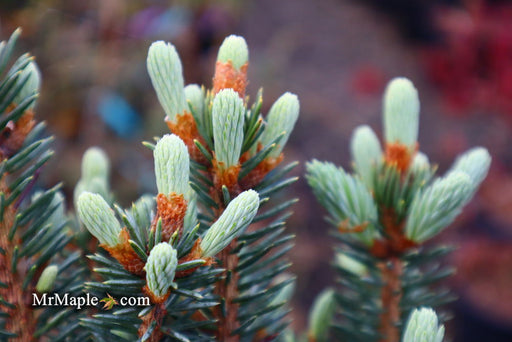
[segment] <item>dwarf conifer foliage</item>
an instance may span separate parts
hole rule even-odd
[[[31,307],[33,293],[42,296],[47,293],[69,294],[78,294],[80,290],[82,268],[76,265],[81,253],[73,253],[63,249],[71,240],[73,235],[68,230],[69,222],[65,214],[64,199],[59,190],[59,185],[47,191],[36,190],[36,182],[39,174],[44,171],[44,167],[53,154],[49,148],[52,138],[41,137],[44,129],[44,123],[37,123],[34,110],[40,87],[40,75],[33,57],[28,54],[24,54],[13,61],[11,56],[20,33],[19,29],[12,34],[9,40],[0,42],[0,263],[0,341],[33,341],[39,339],[48,339],[53,341],[66,340],[79,326],[73,309],[60,307],[36,308]],[[57,330],[53,328],[59,325],[63,329]],[[69,320],[65,324],[61,325],[65,319]]]
[[[286,317],[295,279],[286,272],[290,265],[286,255],[294,243],[284,227],[295,199],[272,198],[298,178],[287,176],[297,163],[282,166],[283,150],[299,115],[299,101],[295,94],[284,93],[263,116],[261,89],[251,104],[246,93],[249,52],[244,38],[229,35],[219,49],[212,89],[184,83],[180,58],[173,45],[158,40],[148,50],[147,69],[171,132],[144,144],[152,151],[157,193],[142,196],[126,209],[118,205],[109,185],[110,164],[106,154],[100,148],[90,148],[83,156],[81,177],[73,192],[77,219],[67,219],[63,198],[58,186],[46,191],[37,189],[36,180],[53,153],[49,148],[51,138],[41,138],[45,124],[36,122],[34,110],[41,78],[33,58],[26,54],[11,62],[11,55],[20,31],[15,31],[8,41],[0,43],[0,341],[297,341]],[[369,126],[357,127],[351,142],[354,172],[315,160],[307,164],[307,178],[321,204],[327,209],[338,243],[335,262],[341,285],[339,292],[329,288],[320,295],[311,310],[309,330],[299,341],[328,341],[330,321],[337,309],[340,317],[333,326],[341,341],[365,341],[441,342],[445,334],[442,319],[431,309],[452,299],[448,292],[430,288],[432,284],[453,272],[438,266],[437,260],[451,249],[444,246],[424,247],[424,243],[446,228],[467,204],[487,174],[491,159],[485,148],[475,148],[460,156],[446,174],[436,178],[427,156],[418,151],[419,99],[412,82],[402,78],[391,81],[384,97],[384,149]],[[73,304],[31,307],[35,295],[103,298],[100,304],[80,308]]]
[[[97,297],[104,297],[104,312],[95,309],[86,317],[81,319],[81,325],[87,329],[93,341],[129,340],[156,341],[165,340],[194,341],[210,340],[215,321],[210,308],[219,304],[213,292],[213,286],[222,270],[215,266],[215,256],[236,237],[243,233],[257,212],[260,200],[257,192],[250,190],[240,193],[213,224],[200,231],[197,216],[197,197],[189,185],[189,153],[183,141],[175,135],[168,134],[159,139],[153,150],[157,188],[159,192],[155,200],[153,196],[143,196],[126,210],[116,205],[112,207],[102,195],[85,190],[77,195],[77,213],[80,220],[100,244],[101,249],[89,258],[97,264],[93,271],[102,277],[103,281],[93,281],[85,283],[85,291]],[[138,298],[135,305],[122,307],[117,299],[128,296]],[[149,298],[149,303],[143,300]]]
[[[216,264],[223,269],[221,276],[216,278],[214,292],[220,303],[212,312],[212,317],[216,322],[214,333],[216,339],[223,341],[259,341],[277,337],[288,323],[284,318],[288,310],[284,295],[294,280],[290,277],[279,276],[290,266],[285,254],[292,246],[292,235],[285,233],[285,220],[290,214],[288,210],[296,200],[292,199],[277,203],[271,201],[270,197],[296,180],[286,176],[296,163],[280,167],[283,157],[282,150],[296,122],[299,112],[299,100],[294,94],[285,93],[275,102],[266,116],[262,115],[262,90],[258,93],[252,106],[246,96],[247,74],[249,53],[245,40],[237,36],[228,36],[219,49],[212,89],[193,85],[184,86],[180,60],[174,46],[160,41],[153,43],[149,49],[147,63],[149,73],[160,102],[166,115],[165,120],[171,132],[180,137],[187,147],[190,157],[191,186],[197,196],[200,226],[199,231],[203,231],[213,223],[200,245],[207,256],[216,256]],[[252,188],[259,193],[261,207],[252,224],[240,235],[235,236],[231,229],[211,234],[219,223],[232,226],[237,222],[246,222],[246,218],[237,213],[228,224],[223,218],[237,198]],[[206,238],[217,234],[216,239],[205,243]]]
[[[108,186],[108,163],[99,149],[89,150],[84,157],[81,179],[75,191],[75,200],[79,219],[100,244],[101,249],[89,258],[98,266],[93,269],[103,280],[88,282],[85,287],[87,292],[106,298],[105,303],[113,310],[93,313],[80,321],[95,341],[110,341],[114,339],[150,341],[260,341],[278,338],[288,324],[286,316],[294,278],[284,274],[290,264],[285,255],[292,246],[292,236],[285,232],[285,222],[294,199],[272,204],[270,197],[296,180],[286,176],[296,163],[280,167],[283,157],[282,151],[299,115],[299,101],[295,95],[286,93],[279,98],[265,117],[261,114],[262,98],[261,90],[250,107],[245,92],[247,82],[248,50],[244,38],[230,35],[220,47],[211,91],[197,85],[184,85],[181,61],[173,45],[160,41],[153,43],[148,51],[147,68],[158,98],[165,114],[165,122],[171,132],[156,140],[156,144],[145,142],[153,152],[157,194],[142,197],[126,210],[112,202]],[[118,307],[115,299],[122,296],[150,297],[149,306]]]
[[[336,227],[334,234],[338,241],[335,263],[341,285],[336,297],[339,307],[340,319],[335,322],[334,329],[341,339],[349,341],[399,341],[403,331],[404,323],[412,309],[425,305],[434,308],[453,299],[448,291],[431,287],[438,281],[452,274],[453,269],[440,267],[438,259],[451,250],[446,246],[435,246],[425,247],[424,243],[445,229],[457,216],[472,197],[487,174],[491,159],[487,151],[479,146],[459,156],[449,171],[435,178],[436,167],[431,165],[426,155],[418,151],[419,100],[417,92],[412,83],[403,77],[390,81],[384,96],[383,124],[384,128],[384,148],[370,126],[356,127],[351,143],[353,173],[327,162],[313,161],[307,164],[307,178],[318,200],[329,213],[328,221]],[[414,313],[411,319],[414,326],[407,331],[403,341],[441,341],[443,332],[437,330],[437,317],[429,320],[436,329],[428,339],[421,339],[424,320]]]

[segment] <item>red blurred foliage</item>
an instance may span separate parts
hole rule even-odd
[[[366,64],[368,65],[363,65],[356,69],[352,75],[351,86],[354,92],[359,95],[380,95],[383,91],[385,87],[387,81],[387,77],[383,71],[379,68],[370,64]]]
[[[460,248],[453,254],[453,263],[457,269],[457,273],[453,280],[454,284],[458,289],[464,300],[488,317],[501,322],[506,322],[509,326],[512,322],[512,291],[510,291],[510,285],[512,282],[512,273],[509,268],[512,262],[512,241],[507,241],[493,240],[482,236],[477,239],[472,239],[462,242]]]
[[[445,101],[452,113],[461,115],[469,111],[477,109],[505,114],[512,119],[512,3],[488,4],[483,1],[468,1],[465,9],[442,8],[437,13],[437,25],[443,36],[443,41],[440,45],[427,47],[422,50],[421,56],[428,76],[431,80],[441,91]]]

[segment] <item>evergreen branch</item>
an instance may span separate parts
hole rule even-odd
[[[351,149],[356,174],[352,176],[331,164],[314,161],[307,165],[307,179],[317,199],[326,209],[330,216],[328,220],[336,226],[337,230],[333,235],[340,243],[336,250],[336,266],[340,287],[337,294],[339,318],[333,323],[333,331],[341,339],[356,341],[398,341],[402,335],[407,312],[421,305],[438,306],[454,299],[449,291],[435,290],[436,283],[453,273],[453,269],[437,267],[436,260],[450,251],[447,247],[424,248],[422,244],[439,233],[451,223],[469,201],[486,175],[490,164],[490,156],[484,148],[476,148],[459,157],[446,176],[432,180],[436,169],[430,165],[427,155],[417,151],[419,104],[417,91],[408,79],[398,78],[391,81],[385,92],[383,118],[385,141],[384,153],[376,136],[367,125],[357,128],[352,138]],[[417,318],[412,319],[403,341],[436,341],[443,338],[431,313],[423,313],[429,317],[426,330],[415,324]],[[366,229],[351,230],[346,227],[359,227],[364,222],[368,222]],[[368,226],[374,229],[368,237]]]

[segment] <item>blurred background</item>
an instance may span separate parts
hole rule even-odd
[[[356,125],[367,124],[380,133],[382,94],[387,81],[396,76],[405,76],[411,79],[418,89],[422,106],[420,124],[420,150],[425,151],[443,174],[458,154],[476,145],[487,146],[493,158],[490,174],[478,194],[455,224],[436,241],[456,244],[458,248],[448,261],[456,265],[459,272],[446,283],[461,297],[450,309],[455,317],[447,326],[454,341],[512,341],[512,105],[512,1],[454,0],[232,0],[217,1],[196,0],[0,0],[0,38],[5,39],[20,25],[24,31],[17,52],[28,50],[36,57],[43,75],[43,86],[36,116],[48,122],[48,131],[56,136],[55,148],[58,153],[41,180],[49,186],[62,180],[69,200],[79,176],[81,155],[89,147],[95,145],[107,150],[113,166],[112,188],[122,204],[127,205],[143,192],[155,191],[151,153],[140,142],[168,132],[145,67],[147,49],[153,40],[163,39],[176,45],[183,62],[186,83],[203,83],[210,87],[217,50],[224,37],[233,33],[245,36],[250,48],[249,95],[254,96],[263,85],[265,112],[284,91],[297,93],[301,102],[301,115],[285,152],[287,161],[298,160],[302,163],[293,173],[303,176],[305,162],[312,159],[330,160],[349,169],[349,140]],[[326,286],[333,284],[331,239],[320,208],[302,177],[288,195],[300,198],[288,227],[297,235],[296,247],[291,254],[298,280],[294,316],[296,330],[304,327],[309,308],[315,296]]]

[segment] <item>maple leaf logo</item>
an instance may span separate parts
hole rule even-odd
[[[105,303],[103,307],[104,310],[110,310],[112,309],[114,305],[118,305],[118,303],[111,295],[107,293],[107,296],[109,296],[104,298],[99,302],[103,302]]]

